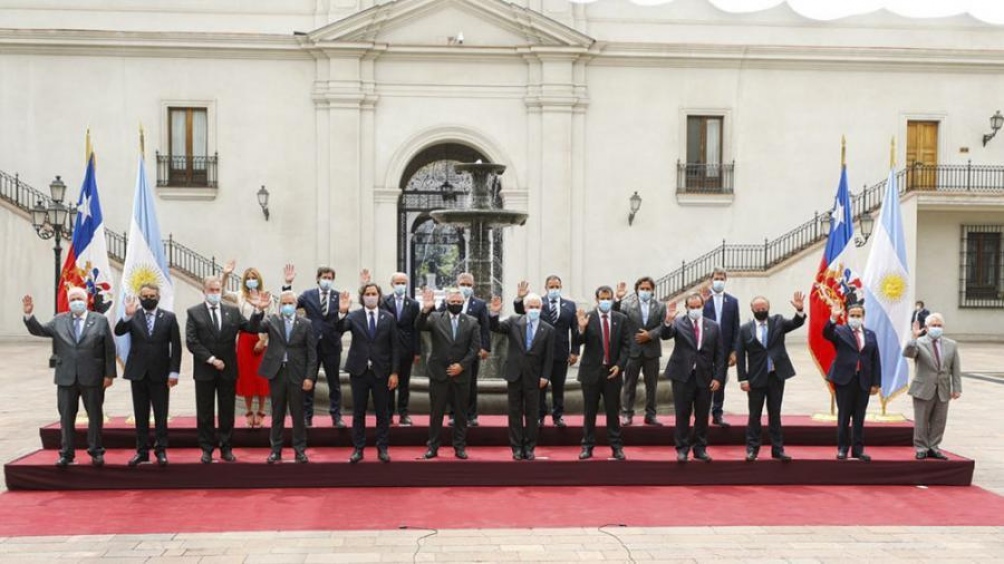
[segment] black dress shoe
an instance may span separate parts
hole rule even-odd
[[[771,457],[774,459],[779,460],[783,462],[788,462],[792,460],[792,457],[788,455],[783,451],[777,452],[772,452]]]
[[[158,452],[154,454],[158,464],[158,465],[162,467],[168,465],[168,460],[165,452]]]
[[[309,416],[304,418],[304,425],[309,428],[313,426],[313,418]]]
[[[940,460],[948,460],[949,458],[939,450],[933,450],[933,449],[928,452],[928,456]]]
[[[424,453],[423,457],[426,459],[432,459],[437,457],[438,455],[438,449],[430,448],[429,447],[425,453]]]
[[[332,416],[332,423],[333,427],[341,429],[347,427],[343,420],[341,416]]]
[[[473,417],[468,420],[468,427],[477,427],[479,426],[479,422],[477,417]]]
[[[731,427],[731,424],[724,420],[723,416],[713,417],[713,424],[723,428],[727,428]]]
[[[61,468],[66,467],[74,463],[73,459],[65,456],[61,456],[56,460],[55,466]]]
[[[388,453],[387,449],[378,449],[378,460],[382,462],[386,463],[390,462],[391,458]]]
[[[210,464],[212,461],[212,455],[211,451],[203,451],[203,452],[200,459],[202,464]]]
[[[295,454],[295,461],[298,463],[305,464],[303,463],[308,463],[309,459],[305,452],[298,452],[296,453]]]
[[[561,428],[566,428],[566,423],[562,416],[561,418],[560,416],[556,418],[554,418],[554,423],[556,427]]]
[[[530,461],[535,460],[535,455],[534,450],[530,449],[532,450],[528,450],[523,453],[523,458],[526,460]]]
[[[757,458],[758,454],[756,451],[752,450],[746,450],[745,460],[749,462],[755,461]]]
[[[349,459],[349,463],[353,464],[357,463],[363,459],[364,457],[363,449],[355,448],[353,452]]]
[[[93,455],[91,462],[93,466],[98,467],[102,467],[105,463],[103,455]]]
[[[653,417],[646,417],[644,421],[645,425],[660,427],[663,426],[663,422],[662,424],[657,418]]]
[[[677,454],[677,461],[682,463],[688,461],[688,453],[685,451],[678,451]]]
[[[281,453],[277,452],[271,452],[269,456],[267,457],[266,462],[269,464],[273,464],[277,462],[281,461]]]
[[[464,460],[468,459],[468,455],[464,447],[460,447],[455,449],[455,457],[459,459]]]
[[[523,451],[519,450],[513,450],[512,452],[512,456],[513,460],[522,460],[524,457]]]
[[[223,450],[220,457],[223,461],[230,462],[235,462],[237,459],[231,450]]]
[[[694,458],[697,460],[701,460],[705,462],[710,462],[714,459],[704,451],[700,451],[694,450]]]
[[[545,423],[545,419],[544,417],[540,417],[539,419],[538,417],[538,428],[540,428],[544,427]]]
[[[578,457],[580,460],[591,459],[593,450],[591,447],[583,447]]]
[[[128,467],[135,467],[142,463],[148,463],[150,460],[148,454],[140,454],[136,453],[128,462]]]
[[[614,459],[619,460],[625,460],[625,455],[622,448],[617,447],[612,449],[612,455]]]
[[[920,451],[916,452],[915,457],[918,460],[922,460],[927,458],[928,456],[928,452],[926,451]]]
[[[863,462],[870,462],[872,458],[868,455],[863,453],[859,453],[857,454],[852,455],[852,458],[854,458]]]
[[[838,449],[838,451],[836,457],[839,460],[846,460],[847,458],[847,451],[845,450]]]
[[[412,426],[412,422],[411,418],[407,415],[402,415],[400,416],[399,425],[402,426]]]

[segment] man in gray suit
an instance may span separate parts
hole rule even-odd
[[[534,460],[539,427],[538,423],[539,397],[542,389],[546,388],[551,376],[554,363],[554,344],[556,329],[541,319],[542,301],[539,295],[531,293],[521,299],[526,313],[500,321],[499,317],[502,307],[501,297],[493,297],[490,308],[490,331],[507,335],[509,346],[503,377],[507,381],[509,438],[514,460]]]
[[[646,393],[644,424],[648,425],[661,426],[657,418],[657,389],[659,373],[659,361],[662,351],[660,340],[661,326],[666,314],[665,304],[654,298],[655,281],[650,277],[644,276],[636,280],[634,299],[625,300],[626,290],[626,283],[619,282],[613,309],[626,314],[631,325],[632,338],[621,400],[621,426],[632,425],[639,374],[643,374]]]
[[[481,349],[480,327],[476,318],[463,313],[464,297],[458,289],[452,287],[446,295],[446,311],[434,312],[435,298],[432,290],[425,290],[423,297],[423,308],[416,321],[416,330],[430,332],[432,347],[427,361],[430,383],[430,419],[428,449],[423,456],[428,459],[437,457],[443,420],[448,400],[456,406],[467,405],[472,367]],[[464,409],[456,409],[452,434],[455,457],[467,460],[466,443],[467,414]]]
[[[923,334],[918,323],[913,326],[913,338],[904,345],[903,356],[915,360],[915,375],[908,392],[913,398],[915,427],[914,432],[914,444],[917,459],[933,458],[944,460],[949,459],[939,448],[946,425],[949,402],[961,396],[960,360],[956,342],[943,336],[943,315],[933,312],[925,320],[927,334]]]
[[[83,288],[71,287],[67,292],[71,312],[58,314],[44,326],[33,316],[33,299],[29,294],[22,299],[24,322],[30,334],[53,339],[56,361],[54,381],[57,386],[57,405],[60,416],[61,438],[60,455],[56,463],[56,467],[65,467],[73,463],[75,455],[75,422],[81,398],[88,417],[88,450],[94,466],[102,466],[104,462],[101,435],[103,423],[103,410],[104,390],[110,386],[117,374],[113,334],[107,319],[101,315],[87,310],[87,292]]]
[[[307,463],[303,392],[311,391],[317,376],[317,364],[316,337],[309,320],[296,315],[297,295],[292,291],[283,291],[280,296],[280,313],[272,315],[263,321],[257,332],[269,334],[269,344],[259,368],[259,374],[269,381],[272,418],[270,433],[271,452],[265,462],[272,464],[281,460],[284,423],[288,408],[293,424],[292,442],[296,463]]]

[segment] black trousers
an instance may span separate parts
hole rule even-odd
[[[381,450],[387,449],[389,442],[389,393],[387,379],[379,379],[371,369],[359,375],[352,375],[350,379],[353,401],[352,436],[353,446],[358,449],[366,447],[365,424],[366,411],[370,396],[372,396],[377,425],[376,430],[376,446]]]
[[[287,408],[292,420],[292,447],[295,453],[304,453],[306,448],[306,438],[305,421],[303,413],[303,384],[290,377],[285,365],[279,370],[274,379],[269,380],[271,412],[272,416],[270,432],[270,445],[273,453],[281,453],[283,442],[283,433]]]
[[[623,444],[621,438],[619,416],[620,404],[620,396],[622,385],[622,379],[619,375],[612,379],[603,378],[600,382],[588,383],[583,382],[582,387],[584,402],[584,417],[582,446],[591,448],[595,446],[595,428],[600,398],[603,400],[606,418],[606,426],[608,442],[612,448],[621,448]],[[605,374],[610,368],[604,365],[602,370]]]
[[[428,448],[433,449],[438,449],[440,445],[443,419],[448,404],[457,405],[464,405],[463,401],[469,397],[469,390],[470,382],[466,379],[448,377],[444,380],[430,379],[430,420]],[[466,444],[467,416],[463,410],[456,410],[452,433],[452,440],[454,448],[465,448]]]
[[[772,446],[771,450],[772,454],[780,454],[783,450],[783,441],[781,413],[785,381],[777,376],[776,372],[769,372],[766,387],[750,388],[748,394],[748,407],[749,413],[746,436],[747,449],[758,453],[762,439],[762,427],[761,420],[765,400],[767,407],[770,437]]]
[[[216,376],[210,380],[195,380],[198,441],[201,449],[205,452],[211,452],[218,445],[222,452],[232,450],[232,437],[234,425],[235,401],[235,381]],[[218,426],[214,426],[214,401],[218,412]]]
[[[638,357],[629,359],[626,367],[621,411],[623,415],[633,416],[639,375],[643,375],[643,379],[646,391],[645,414],[645,419],[654,419],[656,415],[657,395],[656,396],[659,374],[659,357],[653,358]]]
[[[712,393],[708,387],[698,385],[696,374],[691,373],[690,378],[684,382],[672,380],[672,387],[674,396],[675,418],[675,430],[674,435],[675,447],[678,452],[687,453],[692,446],[695,452],[701,452],[706,450],[707,444],[708,419],[711,403]],[[693,416],[693,436],[691,436],[691,416]]]
[[[481,361],[478,356],[471,365],[469,381],[465,395],[457,400],[450,398],[448,402],[449,411],[448,412],[450,417],[456,419],[458,410],[455,406],[460,405],[466,406],[465,417],[465,421],[469,421],[478,416],[477,405],[478,392],[477,387],[478,374]]]
[[[140,380],[134,380],[130,381],[132,396],[136,433],[136,451],[142,456],[148,456],[150,428],[149,422],[151,407],[153,412],[155,424],[155,435],[154,450],[159,454],[165,452],[168,445],[168,426],[169,389],[167,381],[152,381],[148,376]]]
[[[408,353],[400,359],[398,371],[398,388],[389,392],[388,406],[390,415],[396,413],[401,416],[409,415],[410,386],[410,378],[414,362],[414,354]]]
[[[522,375],[517,381],[507,382],[508,404],[508,425],[510,446],[514,452],[531,451],[536,448],[539,430],[537,413],[541,392],[539,378]]]
[[[549,386],[551,392],[552,404],[552,409],[549,411],[555,421],[563,417],[565,407],[564,403],[565,387],[569,365],[567,359],[562,360],[554,360],[552,367],[552,371]],[[539,418],[542,419],[549,413],[547,406],[547,388],[539,392]]]
[[[91,456],[103,455],[105,451],[102,445],[103,411],[104,389],[101,385],[97,386],[82,386],[76,383],[70,386],[57,385],[57,406],[60,417],[61,441],[60,456],[72,460],[75,456],[75,423],[81,399],[88,417],[87,450]]]
[[[864,421],[870,396],[869,390],[861,388],[860,377],[857,372],[847,385],[836,385],[836,400],[838,413],[837,432],[838,449],[846,452],[849,448],[853,455],[861,454],[864,449],[863,433]]]
[[[725,371],[725,378],[717,391],[711,393],[711,415],[716,418],[723,416],[723,408],[725,396],[724,392],[728,378],[728,372],[729,368],[726,364]],[[726,355],[726,363],[728,359],[728,355]]]
[[[339,376],[340,372],[341,350],[328,350],[329,345],[319,342],[317,346],[318,360],[318,371],[315,375],[315,385],[318,380],[321,366],[323,366],[325,377],[329,392],[329,414],[333,417],[341,417],[341,388]],[[304,417],[311,420],[314,415],[314,389],[303,393]]]

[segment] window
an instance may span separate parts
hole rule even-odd
[[[1002,266],[1004,262],[1002,255],[1002,235],[1004,235],[1004,226],[996,225],[962,226],[961,295],[960,307],[991,308],[1004,308],[1004,285],[1002,285]]]
[[[678,192],[715,193],[732,193],[732,166],[722,164],[723,156],[724,116],[688,115],[686,134],[686,163],[678,163]]]
[[[158,186],[189,187],[216,187],[217,182],[216,175],[217,155],[209,156],[209,128],[208,109],[204,107],[180,107],[172,106],[167,109],[168,155],[158,154]]]

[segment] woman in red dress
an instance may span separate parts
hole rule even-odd
[[[236,395],[244,398],[247,424],[252,428],[261,428],[265,414],[265,406],[270,394],[268,380],[257,374],[267,345],[268,337],[266,333],[256,334],[240,332],[236,348],[238,377],[236,384]],[[255,313],[255,306],[250,302],[257,302],[265,290],[260,272],[254,268],[247,268],[241,278],[240,292],[228,293],[228,298],[236,302],[243,316],[248,318]],[[258,401],[258,409],[254,409],[255,397]],[[271,306],[264,314],[271,313]],[[230,274],[224,269],[225,276]]]

